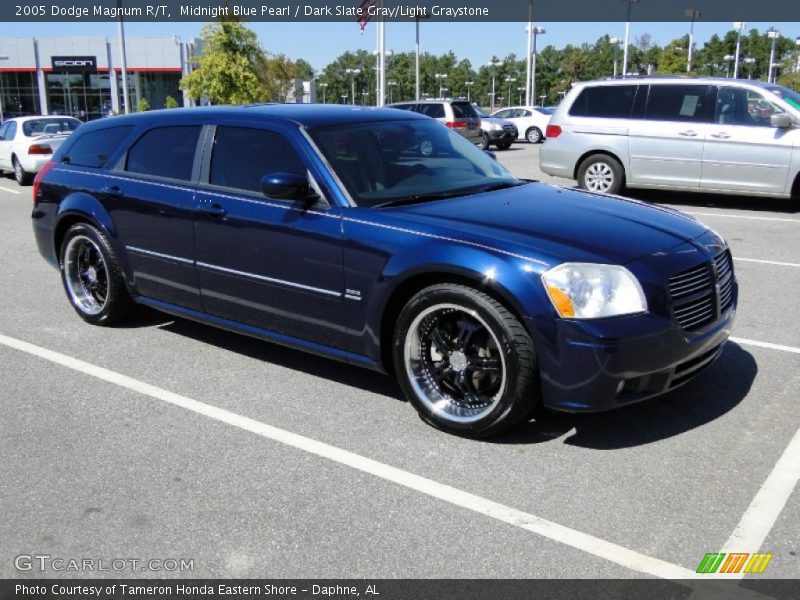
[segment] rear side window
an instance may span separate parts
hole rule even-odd
[[[569,110],[569,115],[576,116],[606,118],[626,118],[630,116],[637,85],[609,85],[605,86],[586,87],[581,91]]]
[[[709,86],[695,85],[651,85],[647,101],[646,118],[652,120],[700,122],[709,122],[713,114],[709,109],[708,95]]]
[[[194,160],[201,126],[174,126],[154,129],[148,131],[129,149],[126,165],[126,171],[139,174],[187,181],[191,179]]]
[[[453,102],[451,104],[453,111],[455,119],[464,118],[477,118],[478,115],[472,105],[466,102]]]
[[[434,118],[445,118],[445,112],[443,104],[433,103],[435,104],[423,104],[419,105],[418,110],[422,114]]]
[[[261,193],[261,179],[269,173],[282,172],[305,174],[307,170],[301,158],[287,139],[279,133],[257,129],[237,127],[217,127],[213,153],[211,159],[209,182],[214,185]]]
[[[123,126],[98,129],[83,134],[75,133],[79,137],[69,147],[62,158],[62,162],[84,167],[99,168],[103,166],[111,155],[115,152],[132,130],[132,126]]]
[[[412,111],[414,110],[414,105],[412,104],[400,104],[396,105],[393,105],[389,107],[401,110]]]

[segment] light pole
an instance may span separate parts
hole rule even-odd
[[[4,99],[3,82],[2,79],[4,74],[0,73],[0,124],[4,123]],[[0,55],[0,61],[5,61],[9,59],[9,55]]]
[[[536,94],[536,79],[537,45],[537,36],[546,34],[545,28],[541,27],[533,27],[532,30],[533,37],[531,63],[531,80],[530,84],[531,86],[530,97],[535,104]]]
[[[415,43],[415,100],[419,101],[421,97],[420,78],[420,18],[429,18],[429,14],[427,12],[423,15],[416,14],[415,19],[415,35],[416,33]]]
[[[443,84],[443,80],[447,78],[447,74],[441,73],[436,73],[434,76],[438,83],[438,90],[439,88],[438,97],[442,99]]]
[[[687,9],[684,13],[685,17],[690,18],[690,29],[688,50],[687,63],[687,72],[691,72],[693,67],[693,60],[694,38],[693,36],[694,22],[701,17],[701,11],[693,9]]]
[[[796,72],[800,74],[800,36],[796,36],[796,44],[798,51],[798,56],[796,68]]]
[[[389,96],[390,104],[393,103],[393,90],[395,86],[397,86],[398,81],[392,80],[390,80],[386,83],[389,87]]]
[[[511,104],[513,98],[512,95],[511,85],[512,83],[517,81],[517,77],[506,76],[504,80],[508,85],[508,94],[507,98],[509,99],[509,104]]]
[[[490,67],[492,75],[492,80],[491,101],[491,108],[490,112],[494,112],[496,93],[495,89],[496,71],[496,67],[502,64],[502,61],[498,59],[493,59],[486,65]]]
[[[322,88],[323,94],[323,104],[327,103],[326,102],[326,90],[329,84],[325,83],[321,83],[317,86],[321,88]]]
[[[540,106],[544,106],[545,104],[546,96],[547,98],[546,94],[544,94],[539,97],[541,102],[540,101]]]
[[[368,97],[370,92],[367,90],[362,90],[362,105],[366,106],[368,103]]]
[[[733,61],[735,57],[732,55],[728,54],[723,57],[723,59],[726,63],[726,78],[730,78],[730,71],[731,61]]]
[[[527,91],[527,88],[524,86],[520,86],[516,89],[519,93],[518,103],[521,105],[522,103],[522,93]]]
[[[342,96],[341,94],[342,103],[345,104],[346,104],[348,96],[348,94],[343,94]]]
[[[467,90],[467,101],[470,102],[470,91],[472,86],[474,85],[474,81],[465,81],[464,84],[466,86]]]
[[[772,27],[767,30],[767,35],[772,41],[771,45],[770,60],[768,75],[768,83],[774,83],[775,73],[775,60],[776,40],[780,38],[780,33],[776,28]]]
[[[618,77],[617,58],[619,46],[623,43],[623,40],[617,37],[611,37],[608,42],[614,46],[613,57],[613,75],[616,79],[617,75]]]
[[[361,73],[361,68],[346,68],[345,73],[351,76],[351,104],[355,106],[355,79],[357,75]]]
[[[386,59],[391,58],[395,53],[391,50],[384,51],[384,57],[383,68],[381,70],[380,52],[376,50],[372,52],[376,59],[376,91],[376,106],[382,106],[383,102],[379,98],[380,94],[381,82],[382,76],[385,81],[385,73],[382,73],[382,70],[388,71],[388,68]]]
[[[756,62],[754,57],[746,57],[743,59],[743,63],[749,65],[748,78],[748,79],[752,79],[753,68],[753,64]]]
[[[638,3],[640,0],[623,0],[627,5],[627,18],[625,28],[623,58],[622,75],[624,78],[627,74],[629,50],[629,41],[630,31],[631,13],[632,5]]]
[[[734,57],[735,62],[733,78],[737,80],[739,73],[739,63],[741,51],[741,31],[745,28],[746,24],[745,22],[734,22],[733,25],[734,28],[737,32],[737,38],[735,58]]]

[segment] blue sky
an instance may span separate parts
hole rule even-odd
[[[362,48],[371,51],[375,49],[375,24],[370,24],[364,34],[360,34],[356,23],[249,23],[266,49],[278,53],[283,53],[293,59],[305,58],[318,70],[344,51]],[[511,52],[524,57],[526,46],[525,23],[426,23],[421,24],[421,50],[439,54],[451,50],[461,58],[468,58],[474,66],[487,62],[493,54],[502,57]],[[28,36],[47,37],[65,35],[65,27],[71,36],[98,36],[115,37],[118,33],[116,23],[58,23],[5,23],[0,23],[0,36]],[[547,34],[539,38],[540,48],[551,43],[559,48],[571,43],[593,42],[604,33],[623,38],[625,23],[536,23],[546,28]],[[126,23],[126,36],[164,36],[176,34],[184,39],[195,38],[203,24],[183,22],[157,23],[131,23]],[[689,22],[632,23],[631,40],[645,32],[651,34],[653,42],[662,44],[688,33]],[[386,48],[398,51],[413,51],[415,35],[413,23],[388,23]],[[699,22],[694,25],[698,46],[715,33],[722,35],[731,27],[731,23],[711,23]],[[800,35],[800,23],[747,23],[747,29],[754,27],[763,31],[774,24],[784,36],[794,39]]]

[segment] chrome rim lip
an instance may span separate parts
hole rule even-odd
[[[432,413],[448,421],[463,424],[477,421],[494,411],[506,390],[507,382],[506,362],[500,342],[493,330],[477,312],[460,305],[451,303],[442,303],[431,306],[418,314],[407,331],[404,346],[404,364],[408,378],[417,397]],[[420,347],[419,328],[425,318],[437,311],[454,310],[462,312],[474,319],[488,332],[497,349],[501,371],[501,380],[498,390],[488,405],[479,407],[474,409],[455,407],[450,399],[442,394],[437,387],[433,386],[424,372],[415,372],[413,365],[412,354],[414,349]]]
[[[587,188],[593,191],[597,191],[604,192],[610,189],[614,181],[614,174],[611,168],[608,164],[601,162],[590,164],[587,169],[585,177]]]
[[[70,239],[64,253],[64,262],[63,266],[67,290],[73,304],[83,313],[89,315],[97,315],[104,309],[108,299],[108,269],[104,257],[97,244],[87,236],[79,235]],[[101,302],[96,298],[81,279],[79,264],[80,255],[89,246],[98,256],[106,281],[106,298]]]

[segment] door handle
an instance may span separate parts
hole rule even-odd
[[[718,133],[710,134],[710,138],[711,137],[718,139],[729,139],[730,135],[724,132],[720,132]]]
[[[197,207],[197,211],[212,217],[221,218],[226,216],[227,210],[217,203],[205,202],[200,202]]]
[[[115,196],[123,196],[124,194],[122,190],[119,186],[114,185],[110,185],[104,187],[100,189],[100,192],[108,195]]]
[[[690,130],[687,130],[679,132],[679,135],[689,137],[695,137],[698,135],[696,131]]]

